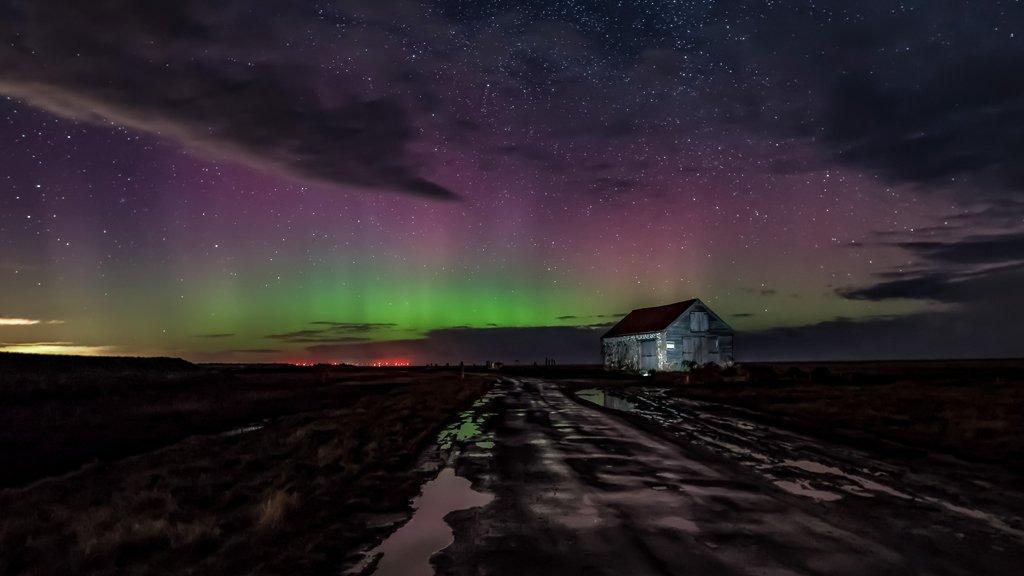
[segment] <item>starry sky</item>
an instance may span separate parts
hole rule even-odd
[[[630,309],[700,297],[735,328],[739,360],[1021,356],[1024,344],[1024,5],[1019,1],[936,2],[486,1],[200,1],[150,4],[124,0],[3,0],[0,14],[0,350],[84,354],[173,355],[196,361],[469,362],[597,361],[601,330]]]

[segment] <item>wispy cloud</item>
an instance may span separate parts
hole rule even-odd
[[[417,156],[411,151],[419,136],[414,107],[397,93],[366,95],[357,90],[332,90],[332,99],[324,98],[323,80],[316,73],[320,66],[298,51],[254,52],[255,47],[243,39],[256,25],[266,35],[291,34],[292,18],[305,18],[302,8],[288,9],[289,2],[274,1],[278,17],[243,23],[235,9],[218,3],[174,2],[154,11],[130,1],[102,2],[83,10],[76,1],[62,0],[57,2],[4,4],[0,32],[5,41],[0,46],[0,92],[60,115],[105,125],[108,121],[154,134],[301,179],[364,189],[393,190],[439,199],[456,199],[454,192],[422,176]],[[314,26],[326,35],[330,31],[309,19],[301,27]],[[228,54],[252,54],[245,63]],[[340,81],[334,87],[352,83]]]
[[[62,324],[65,322],[61,320],[47,320],[23,318],[7,317],[0,317],[0,326],[27,326],[43,324],[53,325],[56,324]]]
[[[35,325],[40,323],[40,320],[33,319],[19,318],[12,318],[0,317],[0,326],[18,326]]]
[[[81,345],[70,342],[45,342],[0,343],[0,352],[40,354],[71,355],[94,356],[110,355],[116,352],[112,346],[95,346]]]

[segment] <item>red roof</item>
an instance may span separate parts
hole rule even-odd
[[[632,311],[605,333],[602,338],[649,332],[657,332],[665,329],[692,305],[697,299],[691,299],[675,303],[656,307],[636,309]]]

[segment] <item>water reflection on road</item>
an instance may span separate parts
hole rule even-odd
[[[649,389],[603,389],[593,386],[570,399],[558,383],[525,377],[504,379],[490,408],[497,414],[491,423],[499,451],[460,469],[480,488],[496,495],[494,501],[472,513],[450,517],[456,541],[432,558],[439,574],[562,576],[569,574],[607,575],[702,574],[710,575],[795,574],[866,576],[889,574],[977,575],[1017,573],[1024,546],[1019,536],[1022,495],[1017,490],[987,494],[977,488],[989,472],[976,467],[927,464],[881,460],[864,452],[767,426],[738,412],[714,410]],[[991,477],[989,486],[1013,487],[1002,478]]]
[[[888,497],[939,507],[974,521],[980,521],[1001,532],[1024,541],[1024,530],[1014,526],[1014,520],[961,503],[970,492],[936,485],[949,482],[949,478],[929,479],[920,492],[903,485],[911,480],[902,469],[868,457],[854,450],[820,443],[795,433],[733,417],[716,415],[702,407],[700,402],[668,397],[664,390],[648,388],[606,389],[593,388],[575,392],[579,398],[603,407],[640,416],[653,421],[695,444],[715,451],[754,470],[774,486],[790,494],[820,502],[833,502],[847,497],[866,498]],[[945,488],[938,493],[932,492],[936,488]]]
[[[454,539],[452,529],[443,519],[450,512],[486,505],[493,499],[492,495],[473,490],[470,481],[456,475],[453,467],[444,467],[437,477],[424,485],[421,493],[413,503],[414,515],[410,520],[389,537],[369,556],[370,562],[377,561],[373,576],[429,576],[435,573],[429,560],[434,554],[451,544]]]
[[[1013,486],[987,469],[955,463],[918,465],[904,461],[880,459],[874,455],[762,424],[741,411],[717,410],[649,388],[580,390],[571,400],[556,383],[526,378],[508,379],[439,435],[444,465],[416,499],[413,518],[368,555],[355,574],[471,574],[544,576],[694,573],[705,574],[806,574],[864,576],[879,574],[1014,574],[1024,549],[1020,491],[986,492],[978,487]]]
[[[613,391],[607,391],[600,389],[586,389],[575,392],[578,397],[599,406],[626,412],[637,412],[637,407],[633,402]]]
[[[488,395],[474,404],[472,408],[464,412],[438,435],[437,444],[444,464],[437,476],[423,484],[420,495],[412,502],[413,516],[378,546],[365,554],[363,561],[346,573],[355,575],[370,574],[374,576],[429,576],[435,573],[430,561],[433,555],[450,545],[454,539],[452,529],[444,519],[449,513],[487,505],[494,498],[491,494],[474,490],[470,481],[456,474],[454,463],[459,456],[488,456],[494,445],[493,436],[482,431],[483,425],[493,414],[485,411],[484,407],[493,395]]]

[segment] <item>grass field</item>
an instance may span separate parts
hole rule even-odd
[[[486,391],[485,379],[448,372],[271,367],[248,369],[142,362],[81,368],[7,366],[0,389],[4,397],[3,439],[9,449],[3,451],[6,488],[0,494],[0,573],[64,574],[253,573],[336,573],[349,554],[387,530],[380,519],[405,513],[423,478],[416,461],[433,442],[439,429]]]
[[[818,435],[829,436],[878,448],[888,441],[932,453],[947,453],[967,459],[997,463],[1024,473],[1024,361],[970,361],[787,363],[743,365],[736,373],[712,371],[694,376],[691,384],[674,386],[674,395],[746,408],[772,421]],[[671,382],[675,379],[664,374],[663,381]]]

